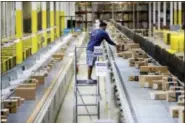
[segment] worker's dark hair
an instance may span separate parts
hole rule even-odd
[[[104,22],[102,20],[101,22],[100,20],[100,24],[99,27],[104,27],[108,25]]]

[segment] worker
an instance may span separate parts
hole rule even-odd
[[[94,82],[91,77],[93,67],[97,58],[95,57],[93,51],[94,53],[94,47],[96,46],[100,46],[102,42],[104,39],[111,45],[117,46],[116,45],[110,38],[108,34],[105,30],[106,30],[107,24],[105,22],[101,21],[100,20],[99,29],[95,29],[95,30],[91,32],[90,37],[90,41],[88,42],[87,51],[87,56],[88,72],[88,78],[87,83],[89,84],[93,84]]]

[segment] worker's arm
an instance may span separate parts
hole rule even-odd
[[[110,38],[107,32],[105,32],[104,36],[105,34],[104,39],[111,45],[117,46],[116,45]]]

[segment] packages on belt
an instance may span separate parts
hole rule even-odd
[[[4,107],[4,108],[8,108],[10,113],[16,113],[18,108],[18,100],[16,99],[7,99],[6,101],[5,99],[3,103]]]
[[[34,100],[36,96],[36,88],[32,87],[27,88],[29,87],[18,87],[17,89],[16,87],[15,94],[15,95],[23,98],[26,100]]]

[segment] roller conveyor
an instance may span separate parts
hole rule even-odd
[[[162,123],[166,122],[171,123],[177,123],[181,122],[180,119],[176,118],[172,118],[170,115],[170,106],[173,106],[177,104],[176,102],[169,102],[161,100],[151,100],[150,93],[151,91],[152,93],[152,89],[146,88],[141,88],[139,84],[139,82],[133,82],[129,81],[129,76],[134,75],[138,75],[140,74],[138,69],[129,66],[129,61],[119,57],[115,57],[113,53],[111,48],[107,46],[107,48],[109,51],[109,56],[112,62],[113,70],[116,77],[116,82],[119,98],[120,96],[121,105],[120,107],[122,108],[124,116],[127,116],[127,122],[140,123],[150,123],[148,122],[155,123]]]
[[[36,89],[36,96],[35,100],[25,100],[23,104],[19,107],[16,113],[10,113],[8,117],[8,123],[19,123],[34,122],[34,121],[39,114],[40,110],[45,103],[47,104],[49,103],[45,102],[43,101],[44,97],[46,97],[45,100],[46,101],[47,98],[51,98],[51,97],[47,95],[49,94],[55,89],[52,89],[53,87],[56,83],[60,83],[61,88],[59,89],[63,89],[60,92],[60,99],[56,99],[59,100],[61,100],[59,104],[59,102],[55,105],[60,106],[62,99],[63,98],[64,98],[65,93],[71,78],[70,76],[72,75],[73,71],[73,69],[70,69],[73,61],[73,51],[75,46],[80,46],[85,40],[84,41],[86,33],[81,33],[81,34],[76,37],[78,38],[73,37],[72,39],[69,39],[74,41],[70,42],[72,41],[68,41],[67,45],[62,46],[65,47],[67,46],[69,48],[66,48],[64,59],[61,61],[56,61],[51,70],[45,78],[45,82],[44,85],[40,85],[39,88]],[[50,60],[51,62],[51,58],[49,58],[44,64],[40,64],[43,66],[46,65]],[[13,94],[7,94],[9,95],[8,97],[4,97],[4,99],[7,98],[14,96],[14,92],[11,93]],[[54,109],[56,112],[57,113],[57,109]],[[70,78],[66,78],[67,75]],[[58,101],[55,101],[55,102],[56,103]],[[63,79],[62,80],[62,81],[59,80]],[[49,105],[51,105],[50,102]],[[44,114],[43,111],[42,114]],[[54,118],[56,116],[55,114]],[[43,117],[42,121],[44,119]],[[61,82],[56,82],[59,81]]]

